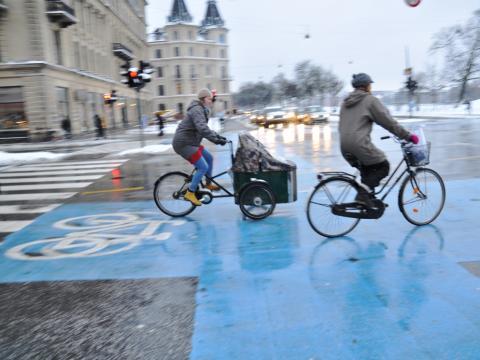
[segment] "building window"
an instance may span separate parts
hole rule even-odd
[[[176,65],[175,68],[175,75],[176,79],[181,79],[181,69],[180,65]]]
[[[228,93],[228,82],[226,81],[224,81],[222,87],[223,93],[226,94]]]
[[[60,65],[63,65],[62,53],[61,38],[61,34],[59,30],[54,30],[56,31],[53,31],[55,47],[56,63]]]
[[[28,128],[28,122],[25,113],[23,92],[22,91],[22,87],[0,87],[0,129]]]
[[[211,65],[207,65],[206,68],[206,76],[211,76]]]
[[[208,48],[204,50],[204,55],[207,59],[209,56],[209,49]]]
[[[190,30],[188,33],[189,40],[193,40],[193,32]]]
[[[159,78],[163,78],[163,67],[157,67],[157,77]]]
[[[69,108],[68,89],[63,87],[56,87],[57,99],[57,115],[59,120],[62,120],[69,116]]]
[[[196,94],[197,92],[197,86],[195,81],[194,80],[191,84],[192,92],[192,94]]]
[[[211,84],[209,82],[207,85],[207,88],[211,90],[212,88]]]
[[[182,95],[182,85],[179,81],[176,85],[177,96],[178,95]]]
[[[190,65],[190,74],[192,79],[195,79],[197,77],[195,71],[195,65]]]
[[[224,66],[222,66],[221,69],[221,77],[222,79],[226,79],[227,77],[226,67]]]
[[[166,110],[166,105],[162,103],[160,104],[159,105],[159,111],[163,111]]]
[[[174,31],[173,34],[173,40],[179,40],[179,36],[178,31]]]
[[[219,37],[219,43],[224,44],[225,42],[225,34],[220,34]]]
[[[159,85],[158,88],[158,95],[160,96],[164,96],[165,92],[164,91],[164,85]]]
[[[176,58],[177,57],[181,56],[180,55],[180,49],[179,47],[175,47],[174,50]]]
[[[220,52],[220,57],[222,58],[226,58],[226,54],[225,49],[221,49]]]
[[[158,58],[162,58],[162,53],[161,49],[156,49],[155,53],[155,57]]]
[[[189,50],[189,56],[194,56],[194,51],[193,47],[190,47]]]
[[[183,103],[178,103],[177,105],[177,109],[179,113],[183,113],[183,109],[184,109]]]

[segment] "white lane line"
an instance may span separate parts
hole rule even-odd
[[[24,177],[41,176],[64,175],[74,175],[78,174],[82,175],[89,174],[104,174],[116,168],[117,167],[110,167],[112,168],[92,169],[77,170],[43,171],[19,172],[0,173],[0,178]]]
[[[8,191],[39,190],[57,189],[82,188],[89,186],[93,182],[83,182],[79,183],[64,183],[40,184],[22,185],[6,186],[1,186],[1,190],[6,192]]]
[[[452,161],[463,160],[476,159],[480,159],[480,155],[476,155],[472,156],[463,157],[453,158],[448,158],[445,160]]]
[[[77,192],[65,192],[63,193],[35,193],[13,194],[0,194],[0,202],[17,201],[39,200],[62,199],[67,199],[75,195]]]
[[[7,184],[12,184],[33,183],[46,183],[59,182],[80,181],[84,181],[95,180],[100,178],[104,176],[103,174],[101,175],[74,176],[52,177],[40,177],[22,178],[0,179],[0,185]]]
[[[82,165],[60,166],[55,166],[51,164],[45,164],[42,166],[21,166],[7,170],[2,173],[20,172],[29,171],[37,171],[39,170],[43,171],[50,170],[54,171],[59,170],[65,170],[86,169],[106,169],[106,170],[120,166],[121,164],[108,164],[102,165],[104,164],[92,165]]]
[[[51,211],[62,204],[51,204],[46,206],[18,205],[6,205],[0,206],[0,214],[34,214],[45,213]]]
[[[128,161],[128,159],[112,159],[110,160],[106,160],[78,161],[73,161],[67,162],[69,161],[59,162],[40,163],[32,164],[28,164],[28,166],[41,167],[46,164],[51,165],[60,165],[58,166],[67,165],[84,165],[105,164],[120,164],[124,162]]]
[[[19,230],[27,226],[28,225],[34,221],[32,220],[28,221],[0,221],[0,232],[14,232]]]

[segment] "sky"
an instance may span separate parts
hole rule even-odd
[[[403,0],[217,0],[217,5],[229,31],[228,39],[230,55],[230,73],[233,78],[232,88],[235,92],[243,82],[269,81],[281,71],[289,78],[293,78],[293,68],[299,61],[308,60],[333,72],[347,84],[344,90],[348,90],[352,73],[364,72],[369,73],[375,82],[373,90],[396,90],[403,86],[405,79],[403,71],[406,66],[406,52],[414,72],[423,71],[433,64],[439,65],[439,56],[429,52],[434,34],[446,27],[465,23],[480,6],[480,0],[424,0],[415,8],[408,7]],[[148,32],[166,24],[166,17],[171,11],[173,0],[150,0],[147,9]],[[207,0],[184,0],[195,24],[199,24],[206,13]],[[306,34],[310,35],[310,39],[305,39]]]

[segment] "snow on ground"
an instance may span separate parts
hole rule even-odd
[[[477,101],[472,102],[470,112],[468,110],[465,104],[463,104],[456,106],[453,104],[419,104],[418,109],[414,107],[413,116],[425,116],[456,117],[464,117],[470,115],[476,115],[480,114],[480,100],[475,100]],[[400,106],[388,106],[388,107],[392,115],[409,115],[409,110],[407,105],[402,105]]]
[[[219,118],[213,117],[209,119],[208,124],[211,129],[217,132],[220,132],[222,128],[220,123]],[[180,121],[173,123],[166,123],[163,130],[164,134],[168,134],[173,135],[177,128]],[[159,130],[158,125],[150,125],[144,128],[144,134],[158,134]],[[127,133],[133,134],[137,134],[141,131],[139,128],[135,128],[127,131]]]
[[[14,165],[28,163],[38,162],[44,160],[58,160],[70,155],[72,154],[63,154],[48,152],[37,152],[15,153],[9,153],[0,151],[0,165],[4,166],[7,165]]]
[[[171,145],[149,145],[142,148],[136,148],[123,151],[118,154],[120,156],[143,153],[148,154],[156,154],[167,151],[171,149]]]

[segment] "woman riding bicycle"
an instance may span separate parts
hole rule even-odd
[[[180,122],[175,133],[172,144],[174,151],[195,166],[196,171],[189,186],[184,198],[188,200],[193,204],[197,206],[202,205],[195,193],[204,175],[212,176],[213,160],[212,156],[201,144],[202,139],[206,138],[215,144],[224,145],[227,143],[227,139],[223,137],[208,127],[209,109],[212,105],[212,93],[207,89],[201,89],[198,94],[198,100],[193,100],[187,110],[186,117]],[[206,188],[212,191],[219,191],[218,187],[207,180]]]
[[[374,189],[389,173],[390,166],[385,154],[372,143],[370,134],[374,122],[381,126],[399,138],[417,144],[419,140],[417,136],[410,133],[393,119],[388,110],[378,99],[371,94],[371,86],[373,82],[369,75],[362,73],[354,75],[351,83],[354,89],[343,102],[340,113],[339,131],[342,155],[350,165],[359,169],[361,177],[361,189],[354,200],[368,207],[373,207]]]

